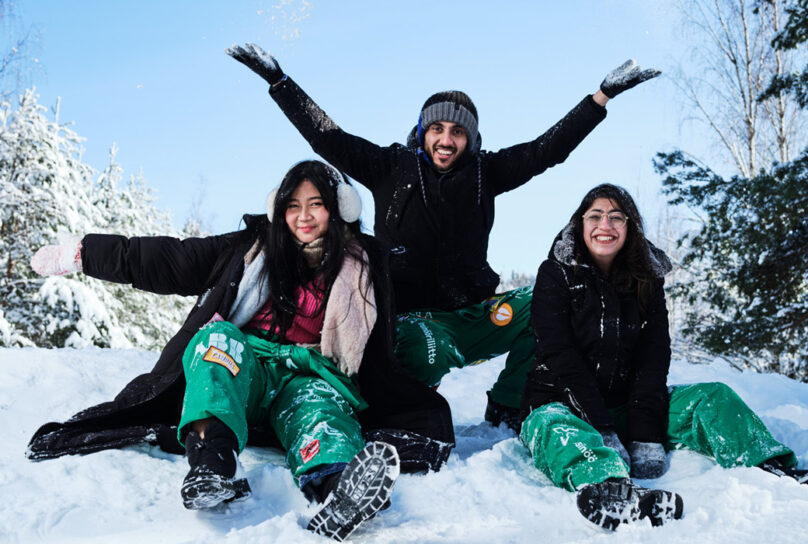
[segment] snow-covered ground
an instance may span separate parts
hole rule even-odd
[[[90,349],[86,350],[0,349],[0,432],[0,542],[51,542],[151,544],[162,543],[289,543],[328,542],[303,529],[314,511],[296,488],[279,452],[249,447],[242,456],[254,493],[253,498],[218,512],[190,512],[182,507],[178,487],[187,470],[186,459],[144,446],[31,463],[23,457],[27,441],[42,422],[65,419],[81,408],[112,398],[130,378],[150,368],[157,356],[150,352]],[[573,494],[554,487],[530,463],[525,449],[511,432],[482,423],[486,390],[504,363],[502,359],[453,373],[440,388],[451,401],[455,419],[458,445],[442,472],[419,476],[404,475],[397,481],[392,507],[361,527],[353,536],[354,542],[435,543],[608,542],[701,543],[804,543],[808,532],[808,486],[776,477],[754,468],[721,469],[708,459],[686,450],[671,453],[669,471],[653,485],[681,493],[685,503],[685,519],[657,529],[648,525],[624,526],[613,534],[598,529],[577,514]],[[702,367],[675,360],[669,383],[720,381],[730,384],[764,420],[776,437],[794,449],[803,468],[808,464],[808,386],[774,375],[740,374],[720,362]]]

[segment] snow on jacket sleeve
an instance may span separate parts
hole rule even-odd
[[[486,176],[496,195],[516,188],[547,169],[565,161],[568,156],[583,140],[606,116],[606,108],[597,105],[589,94],[559,121],[533,141],[515,145],[493,153],[489,152],[483,153],[486,164]]]
[[[668,318],[662,279],[654,287],[648,305],[639,340],[634,355],[635,380],[633,385],[628,409],[629,437],[634,441],[663,443],[667,434],[668,408],[667,378],[671,356]]]
[[[87,234],[82,241],[82,256],[83,272],[90,276],[107,281],[130,284],[136,288],[160,294],[199,295],[207,288],[206,282],[221,252],[229,244],[230,234],[203,238],[191,238],[183,240],[170,237],[139,237],[127,238],[123,236],[100,234]]]
[[[403,146],[382,147],[362,138],[343,131],[291,78],[287,77],[282,83],[270,89],[270,94],[287,117],[311,146],[316,153],[372,191],[379,182],[389,178],[389,174],[394,170],[402,153],[407,153]]]
[[[613,426],[613,421],[597,385],[597,380],[588,366],[584,356],[578,347],[571,320],[571,310],[572,298],[569,274],[570,270],[556,261],[545,260],[538,270],[531,306],[531,323],[536,339],[536,359],[533,365],[546,365],[557,389],[567,404],[596,429],[609,428]]]

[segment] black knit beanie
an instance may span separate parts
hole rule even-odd
[[[476,108],[468,95],[460,91],[445,91],[431,95],[423,105],[418,125],[418,140],[423,146],[425,130],[432,124],[439,121],[445,121],[454,123],[463,127],[466,132],[470,149],[474,146],[478,136],[478,116]]]

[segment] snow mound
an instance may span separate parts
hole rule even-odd
[[[178,488],[187,470],[186,459],[143,446],[38,462],[27,461],[23,455],[29,438],[43,422],[64,419],[86,406],[111,399],[129,379],[150,369],[157,357],[156,353],[131,350],[0,348],[0,411],[6,436],[0,443],[0,488],[5,498],[0,516],[0,542],[27,543],[304,543],[329,542],[304,530],[313,511],[296,487],[279,451],[249,447],[241,456],[255,495],[250,500],[211,512],[193,512],[183,509]],[[808,487],[752,468],[721,469],[708,459],[689,451],[673,451],[668,472],[652,484],[681,493],[685,502],[685,519],[660,528],[643,525],[622,527],[612,535],[585,521],[577,512],[573,494],[557,488],[531,466],[527,452],[512,432],[482,422],[486,401],[485,392],[503,366],[504,357],[493,361],[451,373],[440,388],[453,405],[458,445],[444,470],[422,476],[404,475],[397,482],[390,507],[353,534],[353,542],[436,543],[485,543],[648,542],[663,543],[701,542],[734,544],[768,542],[803,542],[808,528]],[[777,375],[740,374],[721,362],[698,366],[675,360],[669,383],[721,381],[731,385],[769,426],[775,437],[794,449],[803,468],[808,462],[808,386]]]

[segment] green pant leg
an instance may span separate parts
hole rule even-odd
[[[566,406],[560,403],[550,403],[532,411],[523,423],[520,434],[520,438],[530,452],[534,465],[557,486],[572,491],[585,484],[602,482],[609,478],[625,478],[629,476],[628,468],[615,450],[604,446],[600,433],[587,423],[573,414]]]
[[[263,394],[266,389],[266,378],[242,332],[230,322],[221,321],[212,323],[201,329],[191,340],[183,355],[183,366],[186,382],[186,387],[181,420],[179,424],[178,438],[182,444],[188,423],[210,417],[217,417],[236,434],[240,452],[246,445],[248,415],[259,408]]]
[[[437,385],[442,377],[451,369],[481,363],[510,351],[516,350],[509,358],[492,391],[492,398],[505,406],[519,407],[526,373],[531,363],[533,352],[533,340],[529,325],[530,302],[532,295],[532,288],[521,288],[491,297],[480,303],[452,311],[414,311],[399,317],[396,355],[406,370],[418,380],[429,385]]]
[[[508,407],[519,408],[527,374],[533,362],[535,354],[535,338],[530,323],[530,309],[533,287],[526,287],[505,293],[505,297],[501,303],[510,305],[513,318],[507,326],[509,329],[508,334],[502,336],[502,341],[508,342],[506,363],[504,368],[500,373],[490,392],[492,400]]]
[[[480,363],[510,351],[514,342],[529,328],[529,317],[532,288],[526,287],[495,295],[478,304],[463,308],[437,317],[452,333],[459,349],[469,365]]]
[[[530,307],[532,295],[532,288],[524,287],[493,296],[479,304],[456,311],[457,321],[453,324],[456,341],[468,364],[477,364],[508,352],[505,367],[500,373],[490,392],[492,400],[505,406],[519,408],[525,380],[534,356],[534,340],[530,325]]]
[[[771,458],[778,457],[788,466],[794,466],[798,463],[792,450],[775,440],[762,421],[729,386],[722,383],[701,383],[674,387],[671,391],[668,428],[669,448],[685,447],[714,458],[721,467],[746,466],[755,466]]]
[[[360,426],[351,406],[330,384],[316,376],[296,375],[283,386],[273,401],[269,413],[270,421],[280,441],[287,453],[286,458],[295,478],[317,467],[325,464],[349,462],[365,445]]]
[[[396,357],[404,370],[411,376],[420,382],[429,386],[434,386],[438,385],[451,368],[459,368],[465,365],[465,359],[458,349],[453,337],[442,322],[432,319],[433,311],[421,314],[412,313],[403,315],[398,317],[395,350]],[[442,316],[448,312],[433,312]]]

